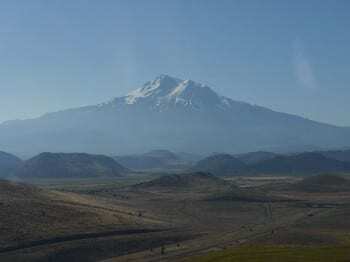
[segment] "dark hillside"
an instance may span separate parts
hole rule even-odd
[[[194,172],[196,173],[178,174],[162,176],[156,179],[146,182],[135,185],[134,188],[141,189],[148,189],[152,188],[165,189],[173,189],[180,190],[184,189],[189,190],[189,189],[208,188],[222,188],[229,187],[231,183],[229,183],[224,180],[209,173],[199,172]]]
[[[11,175],[13,171],[19,167],[22,163],[22,160],[15,156],[11,154],[4,152],[0,151],[0,177],[7,177]]]
[[[328,158],[321,154],[317,153],[300,153],[302,154],[287,156],[278,156],[251,166],[251,169],[260,174],[298,174],[303,175],[308,174],[317,174],[327,172],[343,172],[350,171],[350,164],[348,163]]]
[[[119,164],[113,159],[109,157],[101,155],[93,155],[82,153],[42,153],[25,162],[16,172],[16,176],[24,179],[37,178],[72,178],[95,177],[110,177],[121,176],[129,171]]]
[[[199,161],[194,167],[194,170],[206,172],[209,172],[215,175],[220,176],[236,175],[246,171],[247,167],[242,161],[228,154],[218,154],[216,155],[210,156],[204,159]]]

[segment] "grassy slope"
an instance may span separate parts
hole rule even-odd
[[[315,261],[319,262],[350,261],[350,246],[326,247],[328,246],[316,247],[281,246],[242,246],[242,247],[220,251],[212,252],[202,256],[193,257],[187,260],[188,262],[193,261],[211,262],[218,261],[227,262],[231,261],[250,262],[281,262],[279,261],[288,262],[304,262],[306,261],[311,262]]]
[[[84,196],[76,194],[50,191],[24,184],[14,183],[6,181],[0,181],[0,225],[5,225],[0,228],[0,249],[11,246],[15,246],[38,240],[77,234],[108,231],[121,230],[132,228],[141,228],[153,225],[153,221],[149,223],[147,219],[137,217],[137,210],[123,208],[99,201],[92,197]]]

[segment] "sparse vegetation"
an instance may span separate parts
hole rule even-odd
[[[311,247],[289,246],[243,246],[241,247],[222,251],[212,252],[203,256],[194,257],[184,261],[190,262],[194,261],[203,262],[230,262],[234,261],[245,262],[278,262],[282,261],[287,262],[329,262],[350,261],[350,246],[330,247]]]
[[[320,175],[308,177],[299,182],[291,187],[293,189],[309,192],[339,192],[350,191],[350,180],[347,178],[339,175],[333,174],[322,174]]]
[[[250,244],[257,247],[257,255],[261,249],[260,245],[268,245],[272,254],[281,254],[281,257],[292,260],[294,253],[298,257],[312,258],[314,253],[313,249],[300,249],[297,245],[310,245],[316,250],[320,247],[333,246],[335,252],[350,240],[346,232],[350,232],[350,224],[346,222],[350,215],[346,202],[350,200],[350,193],[344,192],[338,196],[332,191],[291,191],[291,187],[297,186],[306,182],[316,188],[331,184],[335,186],[344,184],[344,178],[336,176],[311,177],[299,182],[291,184],[288,177],[262,177],[228,180],[206,173],[199,173],[145,176],[141,173],[124,178],[45,179],[35,180],[41,188],[23,184],[3,182],[0,208],[3,214],[11,214],[0,217],[0,221],[8,225],[5,231],[1,233],[0,259],[20,259],[17,261],[37,261],[37,258],[51,257],[55,261],[63,261],[68,258],[77,257],[103,259],[113,257],[109,261],[117,261],[122,256],[139,261],[146,261],[157,256],[174,262],[187,256],[191,260],[215,261],[219,259],[231,259],[236,256],[240,258],[246,256],[244,252],[252,254],[247,261],[257,261],[254,253],[232,249],[232,245]],[[212,253],[198,257],[197,255],[213,249],[225,249],[224,251]],[[23,255],[22,250],[31,245],[37,245],[34,250]],[[62,251],[55,251],[51,248],[54,243]],[[268,261],[271,257],[268,252],[262,258]],[[297,246],[296,251],[288,252],[288,248]],[[4,252],[9,248],[17,252]],[[60,191],[51,191],[47,189],[54,189]]]

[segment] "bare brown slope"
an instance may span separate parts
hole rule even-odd
[[[66,193],[44,190],[33,186],[0,180],[0,250],[5,250],[33,245],[58,240],[62,241],[71,239],[88,237],[96,237],[100,234],[106,234],[120,231],[125,233],[129,230],[136,230],[150,228],[154,228],[156,223],[147,220],[147,218],[139,218],[136,210],[121,208],[98,201],[93,198],[78,195],[71,193]]]

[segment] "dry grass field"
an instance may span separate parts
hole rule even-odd
[[[239,178],[228,180],[217,179],[210,176],[184,175],[161,177],[146,177],[104,181],[89,180],[73,183],[67,183],[63,181],[36,181],[39,187],[1,181],[0,206],[1,212],[0,261],[78,261],[117,261],[181,261],[185,259],[189,261],[256,261],[275,261],[273,257],[280,256],[286,261],[318,261],[317,257],[330,250],[336,254],[337,261],[347,261],[348,255],[345,248],[350,242],[350,192],[307,192],[295,189],[295,185],[302,180],[287,177]]]

